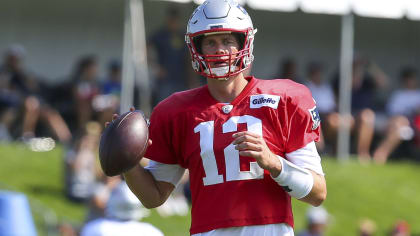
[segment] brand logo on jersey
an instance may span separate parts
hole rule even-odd
[[[277,109],[280,98],[280,96],[265,94],[262,94],[258,95],[252,95],[250,98],[250,108],[260,108],[264,106],[270,107],[276,109]]]
[[[318,128],[320,124],[321,121],[319,113],[315,105],[312,109],[308,109],[309,112],[311,116],[313,122],[312,126],[312,130],[314,130]]]

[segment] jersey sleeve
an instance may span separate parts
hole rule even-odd
[[[173,165],[165,164],[154,161],[151,160],[146,168],[148,170],[149,170],[156,180],[170,183],[176,187],[183,176],[185,172],[185,169],[180,166],[175,164]]]
[[[294,151],[290,153],[286,153],[286,158],[291,162],[297,166],[302,168],[311,170],[315,172],[320,175],[325,175],[322,168],[321,162],[321,158],[318,153],[314,142],[311,142],[304,147]]]
[[[287,109],[288,117],[288,136],[286,148],[286,153],[292,152],[306,146],[310,142],[319,140],[320,130],[320,117],[310,91],[306,86],[299,84],[290,93],[288,97]]]
[[[178,164],[177,159],[175,153],[171,144],[172,130],[168,112],[165,112],[164,107],[158,105],[152,113],[150,120],[149,133],[149,137],[152,141],[152,145],[148,147],[145,156],[150,159],[164,164]]]

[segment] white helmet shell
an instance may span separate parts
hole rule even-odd
[[[256,29],[254,30],[251,18],[243,7],[233,0],[208,0],[196,8],[189,20],[187,27],[187,31],[185,39],[191,54],[193,68],[196,72],[209,78],[224,79],[237,74],[250,67],[253,60],[253,42]],[[219,33],[238,33],[243,35],[243,42],[239,42],[243,46],[237,54],[233,55],[237,61],[235,65],[220,68],[211,68],[206,58],[212,57],[211,55],[202,55],[199,49],[200,45],[195,45],[195,37]],[[232,55],[224,55],[230,58]],[[214,55],[212,60],[216,59]],[[218,55],[219,59],[222,56]]]
[[[196,8],[191,17],[188,23],[187,28],[187,34],[194,34],[201,31],[222,28],[240,30],[246,30],[250,28],[253,29],[253,25],[250,17],[244,8],[235,1],[231,0],[207,0],[201,5]]]

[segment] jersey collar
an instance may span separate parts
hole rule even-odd
[[[230,103],[228,104],[235,105],[239,103],[246,97],[247,97],[252,89],[256,85],[257,81],[257,79],[256,78],[252,76],[245,77],[245,78],[248,82],[248,83],[238,96]],[[219,106],[223,106],[227,104],[225,103],[223,103],[216,100],[210,93],[208,89],[208,88],[207,84],[205,87],[206,93],[210,100],[212,105],[215,104]]]

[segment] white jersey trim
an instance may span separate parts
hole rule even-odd
[[[151,172],[151,173],[156,180],[159,181],[167,182],[172,184],[176,187],[181,179],[185,172],[185,169],[180,166],[181,165],[173,164],[166,164],[150,160],[148,166],[144,168],[146,169]]]
[[[320,155],[318,154],[315,143],[313,141],[309,143],[304,147],[292,152],[288,153],[286,153],[286,156],[287,160],[291,162],[297,166],[302,168],[311,170],[315,172],[320,175],[325,175],[322,168]]]

